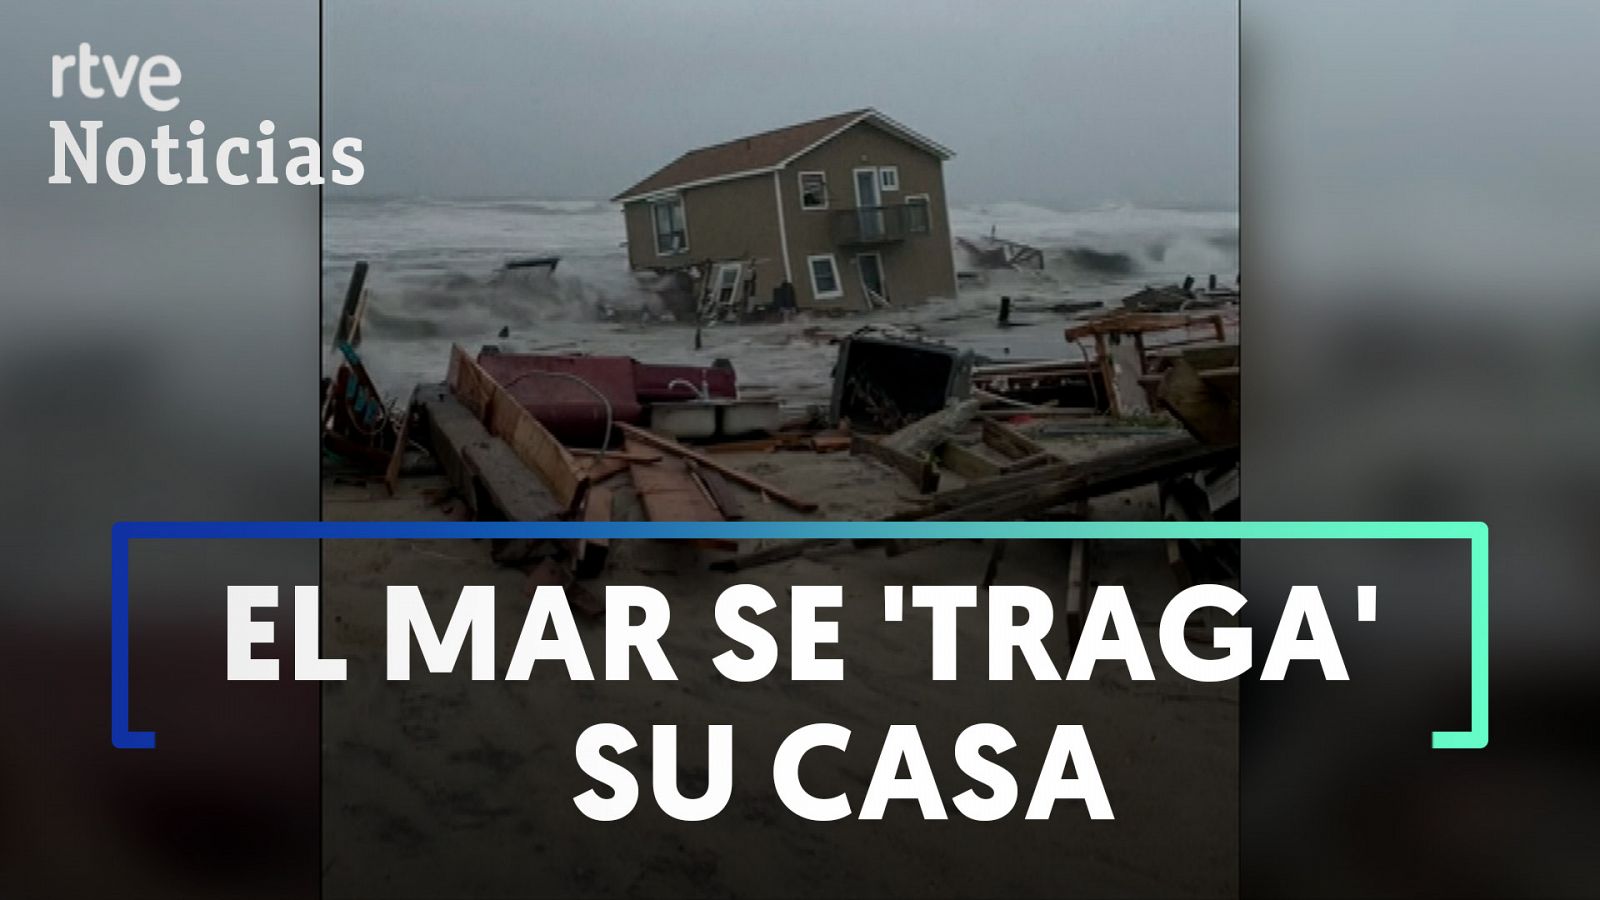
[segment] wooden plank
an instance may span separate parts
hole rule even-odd
[[[593,578],[601,573],[609,553],[609,539],[601,537],[586,537],[577,541],[572,553],[574,575],[579,578]],[[613,492],[608,488],[592,486],[585,498],[583,522],[605,522],[611,520],[613,509]]]
[[[1131,416],[1147,414],[1150,410],[1150,404],[1144,387],[1139,380],[1143,373],[1142,354],[1134,341],[1108,341],[1102,336],[1096,335],[1097,347],[1100,353],[1103,381],[1107,389],[1110,413],[1115,416]]]
[[[630,469],[633,463],[626,459],[607,457],[607,458],[589,463],[585,471],[591,486],[591,491],[597,485],[614,476]],[[649,464],[643,462],[637,464]]]
[[[1131,334],[1177,330],[1186,330],[1198,326],[1210,326],[1219,342],[1225,338],[1222,314],[1197,315],[1181,313],[1140,312],[1119,312],[1090,319],[1068,327],[1064,331],[1064,337],[1070,343],[1086,337],[1114,334]]]
[[[402,415],[393,450],[385,470],[384,481],[388,495],[392,496],[396,493],[397,485],[408,444],[410,426],[413,416],[412,408],[416,395],[414,389],[411,403],[408,403]]]
[[[1000,470],[1002,474],[1021,472],[1047,465],[1054,462],[1058,462],[1060,458],[1046,452],[1022,458],[1001,466]]]
[[[1228,397],[1230,401],[1236,404],[1241,400],[1241,369],[1237,366],[1210,369],[1201,369],[1199,373],[1200,377],[1207,385]]]
[[[1189,472],[1238,460],[1238,446],[1214,447],[1203,445],[1185,436],[1180,444],[1170,442],[1073,464],[1073,471],[1064,474],[1053,466],[1020,475],[1035,476],[1042,472],[1054,476],[1041,481],[1025,481],[997,491],[992,484],[980,484],[938,495],[920,512],[894,517],[898,519],[936,521],[980,521],[1023,518],[1044,513],[1071,502],[1137,487]],[[1014,475],[1001,475],[990,482],[1018,478]]]
[[[976,481],[999,474],[1000,466],[971,449],[954,441],[948,441],[940,448],[939,457],[942,466],[969,481]]]
[[[1042,455],[1048,456],[1048,451],[1036,441],[1008,425],[992,418],[985,417],[982,421],[982,437],[984,444],[1012,460],[1019,460]]]
[[[332,346],[337,349],[340,343],[358,344],[360,339],[360,326],[361,314],[364,308],[364,284],[369,267],[368,261],[361,260],[354,263],[352,273],[336,328]]]
[[[973,397],[917,420],[882,439],[882,445],[913,457],[919,457],[934,450],[953,435],[959,433],[978,414],[982,401]]]
[[[853,455],[865,455],[870,456],[901,473],[917,486],[920,493],[930,494],[938,490],[940,476],[931,456],[914,457],[884,445],[879,441],[864,435],[856,434],[851,437],[851,451]]]
[[[460,454],[460,448],[472,440],[491,437],[473,415],[453,397],[446,385],[418,385],[413,399],[427,427],[429,448],[447,479],[465,497],[470,497],[470,481]]]
[[[1238,366],[1240,359],[1240,345],[1236,343],[1207,342],[1170,346],[1166,345],[1150,349],[1147,355],[1153,361],[1159,364],[1173,359],[1183,358],[1200,371]]]
[[[741,520],[745,518],[742,507],[730,483],[721,475],[715,471],[703,468],[693,463],[688,463],[689,469],[709,498],[727,520]]]
[[[566,507],[553,498],[541,482],[530,473],[513,451],[500,439],[491,437],[487,440],[471,443],[463,448],[462,453],[467,468],[473,475],[478,489],[507,521],[546,521],[560,518],[566,511]],[[489,518],[479,509],[479,518]]]
[[[817,453],[830,453],[850,450],[852,436],[844,434],[829,434],[827,435],[817,435],[811,439],[812,449]]]
[[[636,441],[693,462],[700,466],[717,472],[729,480],[769,497],[797,511],[810,512],[818,508],[816,503],[793,495],[757,477],[731,467],[670,439],[627,423],[617,423],[616,427],[624,433],[630,441]]]
[[[681,459],[671,458],[656,464],[632,466],[632,477],[648,518],[653,521],[687,521],[692,522],[723,521],[724,517],[702,490],[685,461]]]
[[[564,509],[550,494],[539,479],[529,472],[506,443],[489,433],[482,423],[442,385],[420,386],[414,396],[428,424],[434,454],[445,473],[477,518],[519,521],[542,521],[557,517]]]
[[[541,478],[552,495],[569,510],[577,510],[588,487],[588,479],[580,473],[574,458],[561,443],[502,387],[497,383],[458,345],[453,345],[447,383],[464,405],[486,425],[491,433],[505,441],[524,464]]]
[[[1209,383],[1184,358],[1173,361],[1162,377],[1157,393],[1159,401],[1199,441],[1212,445],[1238,444],[1240,437],[1240,408],[1237,401]]]
[[[612,450],[603,451],[592,449],[569,448],[568,452],[579,458],[580,464],[583,458],[589,458],[595,460],[621,460],[625,462],[651,463],[660,461],[662,457],[657,453],[646,452],[630,454],[624,451]]]

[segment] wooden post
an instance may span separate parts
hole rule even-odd
[[[348,343],[355,346],[359,341],[359,312],[364,285],[369,266],[365,260],[355,262],[334,338],[334,347],[337,348],[340,343]]]

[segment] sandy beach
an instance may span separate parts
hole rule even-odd
[[[1236,892],[1237,684],[1192,684],[1166,669],[1155,644],[1154,619],[1178,586],[1157,543],[1092,544],[1094,577],[1126,586],[1157,672],[1156,682],[1132,682],[1122,665],[1103,666],[1084,683],[1014,682],[1001,691],[982,678],[932,682],[926,611],[910,610],[905,623],[884,624],[878,597],[883,584],[971,584],[980,580],[990,548],[972,541],[899,555],[845,547],[729,576],[706,569],[716,552],[669,542],[621,542],[593,591],[610,584],[650,584],[671,598],[673,621],[662,644],[680,681],[568,682],[563,667],[537,667],[530,682],[471,682],[463,672],[393,684],[383,679],[385,585],[417,584],[440,622],[463,584],[496,585],[498,659],[507,660],[527,609],[527,577],[518,569],[495,566],[481,542],[329,542],[323,560],[324,644],[350,659],[350,680],[326,685],[323,704],[325,888],[331,898],[380,890],[417,897],[454,893],[584,896],[788,895],[800,896],[1040,894],[1078,897],[1154,893],[1214,896]],[[774,793],[769,767],[780,740],[810,722],[835,722],[855,732],[847,753],[815,754],[801,772],[819,796],[843,790],[857,810],[889,723],[917,723],[945,801],[971,786],[951,759],[956,734],[975,721],[1002,724],[1018,742],[1001,760],[1018,779],[1021,802],[1001,822],[923,822],[913,802],[891,802],[885,822],[810,823],[784,808]],[[769,623],[782,651],[778,672],[759,682],[738,685],[720,677],[710,660],[731,645],[711,620],[712,602],[724,586],[757,583],[781,598],[792,584],[843,585],[840,655],[848,661],[844,683],[795,683],[787,680],[787,621]],[[726,461],[824,502],[819,518],[850,519],[879,516],[909,500],[910,486],[874,462],[844,454],[729,454]],[[681,787],[690,796],[705,788],[705,724],[731,724],[734,731],[734,791],[727,809],[708,822],[689,824],[666,818],[649,799],[649,724],[679,723]],[[1117,818],[1092,823],[1080,803],[1062,803],[1048,822],[1021,817],[1055,724],[1083,724]],[[627,725],[642,744],[623,758],[641,782],[640,806],[619,823],[594,823],[577,812],[571,798],[592,785],[575,763],[573,744],[584,727],[603,720]],[[326,485],[327,519],[451,519],[465,512],[441,478],[406,479],[392,499],[380,486]],[[998,582],[1034,585],[1055,596],[1066,587],[1061,548],[1048,542],[1013,542]],[[1131,519],[1156,516],[1154,488],[1095,500],[1093,515]],[[973,616],[958,638],[963,672],[986,667],[983,621]],[[579,618],[591,659],[601,659],[602,620]],[[1051,448],[1067,456],[1092,452],[1109,438],[1056,441]],[[774,503],[751,513],[753,519],[795,516]],[[1062,638],[1048,645],[1063,672],[1067,656]],[[639,518],[639,509],[619,500],[616,518]]]

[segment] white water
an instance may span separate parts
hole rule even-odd
[[[707,364],[719,356],[733,360],[744,392],[775,392],[794,405],[826,402],[836,350],[826,339],[869,323],[910,330],[996,358],[1056,358],[1077,356],[1059,335],[1067,317],[1043,309],[1055,302],[1089,300],[1115,301],[1140,286],[1214,274],[1231,283],[1238,268],[1236,211],[1179,211],[1120,206],[1065,212],[1017,202],[963,205],[949,210],[955,235],[974,239],[991,233],[1042,248],[1047,262],[1044,273],[994,272],[984,284],[963,288],[959,296],[866,316],[801,318],[789,323],[713,327],[704,332],[702,350],[693,349],[693,328],[659,320],[655,296],[627,268],[620,208],[605,201],[543,201],[329,200],[324,217],[324,330],[330,335],[354,260],[369,261],[369,302],[360,353],[391,401],[399,399],[417,382],[442,380],[450,344],[497,343],[509,351],[621,354],[652,361]],[[556,273],[500,271],[508,257],[560,255]],[[993,324],[1000,295],[1017,297],[1013,320],[1032,324],[1002,330]]]

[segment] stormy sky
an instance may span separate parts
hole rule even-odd
[[[607,198],[689,148],[868,105],[954,149],[958,157],[946,168],[950,192],[957,201],[1021,199],[1074,207],[1108,202],[1236,208],[1238,191],[1237,15],[1234,0],[1189,0],[1126,2],[879,0],[875,2],[708,0],[560,3],[472,0],[447,3],[340,0],[325,3],[325,127],[327,140],[350,134],[364,139],[367,178],[354,192],[370,196]]]

